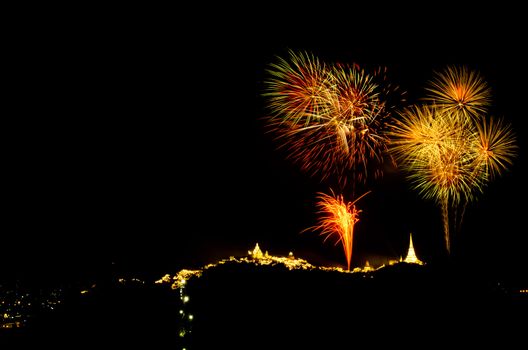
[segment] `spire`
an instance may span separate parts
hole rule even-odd
[[[412,232],[410,235],[410,241],[408,250],[406,258],[403,261],[406,263],[412,263],[421,265],[425,264],[417,258],[413,245],[412,238]]]
[[[264,255],[261,250],[257,242],[256,245],[253,251],[248,251],[249,255],[250,255],[255,259],[261,259],[265,256]]]

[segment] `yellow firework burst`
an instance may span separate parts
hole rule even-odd
[[[473,149],[475,156],[476,166],[481,168],[486,177],[493,177],[500,174],[513,164],[513,160],[516,155],[517,146],[515,136],[510,125],[504,123],[502,119],[497,120],[490,118],[489,122],[485,120],[477,124],[477,133],[473,145]]]
[[[454,205],[458,205],[463,200],[467,201],[473,199],[476,192],[482,191],[483,179],[479,172],[475,172],[473,164],[473,154],[468,152],[468,145],[466,141],[459,139],[446,140],[442,145],[425,157],[418,158],[412,166],[409,178],[417,189],[425,198],[436,199],[440,204],[447,201]]]
[[[417,190],[426,198],[433,198],[440,202],[448,199],[457,203],[464,197],[471,198],[474,190],[481,188],[481,182],[474,178],[473,163],[474,155],[470,152],[473,135],[472,130],[464,120],[459,119],[450,112],[427,106],[420,106],[407,109],[401,113],[401,118],[392,128],[393,144],[391,150],[401,165],[409,172],[409,177]]]
[[[457,227],[457,207],[462,203],[464,209],[467,202],[476,198],[476,194],[482,192],[485,185],[496,175],[500,175],[512,162],[517,148],[511,127],[501,121],[487,120],[485,114],[490,103],[490,88],[478,73],[465,67],[448,67],[445,71],[438,73],[427,88],[428,94],[425,99],[430,105],[410,108],[401,113],[401,118],[393,127],[391,133],[393,140],[391,151],[408,174],[410,180],[423,197],[436,200],[442,211],[446,249],[450,252],[450,209],[453,209],[455,228]],[[464,210],[461,211],[458,226],[461,222]]]
[[[428,93],[425,100],[433,104],[439,108],[452,112],[460,112],[459,116],[477,118],[482,117],[486,112],[491,100],[491,94],[490,89],[479,73],[471,70],[467,67],[458,67],[452,66],[437,74],[426,89]]]
[[[411,107],[400,114],[401,118],[393,127],[391,133],[393,143],[390,149],[403,168],[408,172],[408,176],[414,187],[424,198],[433,199],[439,204],[442,210],[446,248],[450,251],[450,237],[449,208],[456,209],[459,205],[475,199],[477,194],[482,192],[484,187],[493,176],[500,174],[511,164],[517,147],[511,127],[500,121],[460,117],[460,111],[428,106]]]
[[[391,149],[401,163],[410,168],[416,160],[423,159],[427,159],[430,154],[438,149],[442,144],[447,136],[457,131],[449,126],[448,119],[436,118],[436,112],[435,108],[427,106],[413,106],[404,110],[399,113],[401,118],[392,125],[391,129],[391,133],[393,137]]]

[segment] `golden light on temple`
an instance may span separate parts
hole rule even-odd
[[[229,261],[234,262],[248,262],[253,263],[259,265],[269,265],[273,266],[278,265],[283,265],[290,270],[297,269],[309,270],[317,268],[306,261],[307,260],[296,258],[294,257],[293,252],[289,252],[287,257],[282,257],[270,255],[267,251],[263,254],[260,248],[258,242],[253,250],[254,251],[248,251],[248,257],[246,258],[234,259],[236,258],[230,258]],[[221,260],[218,264],[223,264],[227,260]]]
[[[412,238],[412,234],[410,234],[409,248],[408,249],[407,254],[403,262],[408,263],[423,265],[424,265],[424,262],[423,262],[417,258],[414,248]]]
[[[248,254],[251,256],[255,259],[261,259],[265,256],[264,255],[261,250],[258,243],[256,243],[256,245],[253,251],[248,251]]]
[[[363,267],[358,267],[354,268],[352,272],[372,272],[378,269],[372,267],[369,262],[368,259]],[[384,265],[380,266],[383,267],[384,267]]]
[[[179,289],[182,294],[188,281],[193,278],[200,278],[206,270],[225,264],[251,264],[263,266],[282,266],[290,270],[309,270],[307,271],[317,270],[331,272],[349,273],[356,272],[370,272],[382,267],[374,268],[369,265],[363,268],[357,268],[352,271],[346,270],[340,267],[335,267],[319,266],[313,265],[304,259],[295,257],[293,252],[289,252],[287,256],[276,256],[266,253],[262,254],[260,247],[257,243],[253,250],[248,251],[248,256],[237,258],[232,256],[227,259],[220,260],[215,263],[211,263],[206,265],[200,269],[194,270],[183,269],[172,278],[168,273],[160,279],[154,282],[158,284],[172,283],[171,289]],[[189,296],[181,294],[181,298],[184,304],[188,303]],[[182,309],[179,314],[184,314]]]

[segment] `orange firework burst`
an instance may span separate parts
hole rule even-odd
[[[488,85],[478,73],[470,70],[466,67],[449,67],[443,72],[437,73],[435,78],[426,89],[430,93],[425,99],[440,108],[451,112],[456,111],[460,112],[460,116],[477,118],[482,116],[486,112],[491,100],[490,101],[491,94]]]
[[[354,233],[354,226],[359,220],[359,216],[360,210],[356,208],[355,203],[369,192],[364,194],[352,202],[345,202],[342,195],[334,195],[333,190],[331,195],[320,193],[318,197],[320,200],[317,205],[321,216],[319,225],[308,229],[321,230],[321,235],[326,235],[325,240],[332,236],[337,235],[338,237],[336,244],[341,243],[346,257],[348,271],[350,267],[352,256],[353,241]]]
[[[270,73],[271,77],[267,82],[267,94],[272,115],[270,126],[289,153],[289,157],[301,165],[301,169],[312,175],[319,175],[323,181],[335,175],[341,188],[346,185],[348,178],[352,178],[352,184],[357,180],[364,182],[371,171],[375,177],[381,175],[379,164],[383,162],[383,155],[387,148],[388,139],[385,133],[387,121],[393,108],[386,103],[385,96],[396,90],[383,82],[385,71],[381,70],[372,75],[355,65],[325,65],[311,55],[290,53],[290,61],[279,59],[279,63],[271,65]]]

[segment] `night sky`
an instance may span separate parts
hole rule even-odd
[[[344,266],[342,250],[313,233],[299,233],[315,223],[315,193],[328,190],[330,185],[304,175],[292,164],[265,130],[266,106],[262,95],[267,65],[290,49],[310,51],[324,61],[388,66],[393,82],[408,92],[411,103],[423,96],[425,83],[448,64],[465,64],[480,71],[492,89],[492,114],[511,122],[519,140],[520,152],[511,171],[490,184],[478,201],[468,206],[457,248],[463,262],[499,274],[512,267],[521,272],[526,268],[526,105],[527,59],[521,33],[514,29],[495,30],[489,18],[465,24],[463,30],[423,30],[435,26],[424,20],[415,22],[402,19],[371,28],[357,23],[362,32],[346,26],[317,28],[308,21],[301,27],[277,15],[274,22],[256,21],[229,22],[227,18],[181,26],[168,21],[125,19],[119,21],[51,24],[46,31],[30,30],[19,44],[11,71],[13,78],[7,98],[14,106],[4,113],[10,125],[4,132],[7,142],[4,151],[4,204],[1,272],[7,274],[72,276],[102,272],[113,263],[125,270],[158,273],[172,272],[232,255],[242,255],[258,241],[263,248],[283,255],[290,250],[322,264]],[[368,188],[373,192],[359,203],[363,211],[355,236],[353,265],[405,255],[408,236],[412,231],[417,254],[426,261],[435,261],[443,254],[441,216],[436,204],[421,199],[399,172],[388,166],[384,178]]]

